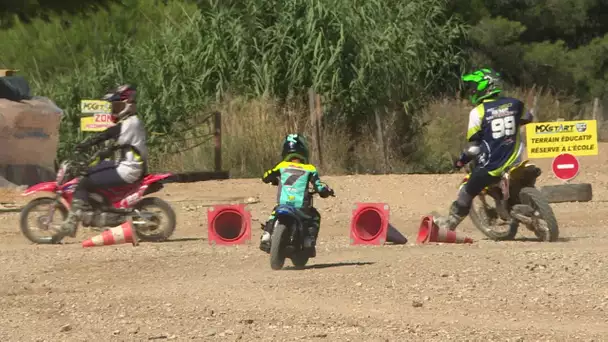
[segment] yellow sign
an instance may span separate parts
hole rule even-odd
[[[110,102],[101,100],[81,100],[81,113],[84,114],[110,113],[112,112],[112,105]]]
[[[82,117],[80,121],[81,125],[80,129],[83,132],[98,132],[103,131],[110,127],[114,126],[114,123],[110,120],[112,115],[108,114],[95,114],[94,116]]]
[[[589,156],[598,154],[598,143],[597,124],[596,120],[582,120],[578,121],[565,121],[551,122],[531,123],[526,125],[526,141],[528,158],[552,158],[562,153],[569,153],[576,156]]]

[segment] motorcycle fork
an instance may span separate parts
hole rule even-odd
[[[536,223],[536,219],[535,212],[534,208],[520,202],[519,195],[522,185],[517,185],[512,187],[511,192],[512,196],[506,204],[508,208],[508,212],[513,219],[525,225],[528,230],[535,231]],[[521,182],[525,185],[529,185],[530,183],[534,183],[534,180],[531,181],[526,179],[522,179]]]
[[[50,205],[48,210],[47,213],[46,219],[44,219],[42,223],[45,230],[49,230],[55,213],[58,205],[64,205],[61,201],[61,196],[60,194],[56,194],[55,196],[53,205]]]
[[[153,217],[154,219],[155,214],[146,212],[142,212],[136,209],[134,209],[132,213],[124,215],[127,217],[129,217],[133,220],[133,217],[137,217],[138,219],[137,221],[133,221],[133,225],[134,224],[145,227],[154,226],[155,224],[152,220]]]
[[[503,200],[500,198],[493,197],[497,194],[490,194],[490,190],[491,191],[495,189],[489,189],[482,192],[479,197],[484,207],[484,211],[491,209],[495,210],[499,218],[503,219],[505,221],[509,219],[509,212],[508,205],[507,201]],[[487,202],[487,196],[495,200],[495,207],[491,208]]]

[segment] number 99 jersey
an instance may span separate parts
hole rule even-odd
[[[528,120],[529,113],[524,113],[524,104],[519,100],[508,97],[501,97],[497,99],[484,101],[470,112],[467,136],[467,140],[471,142],[475,141],[480,142],[480,146],[481,151],[478,158],[478,165],[485,168],[492,176],[499,176],[504,170],[515,162],[521,152],[521,139],[520,128],[524,120]]]
[[[310,201],[308,190],[308,184],[312,183],[318,192],[325,190],[325,186],[320,180],[318,173],[314,165],[282,161],[270,170],[266,171],[262,179],[266,183],[270,183],[279,178],[277,203],[291,205],[299,209],[309,207]]]

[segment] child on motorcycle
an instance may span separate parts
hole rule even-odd
[[[93,136],[76,146],[76,152],[81,151],[107,141],[114,140],[114,144],[99,153],[100,162],[88,170],[86,175],[79,182],[75,190],[70,211],[66,220],[63,224],[59,233],[55,235],[56,242],[68,235],[74,237],[76,228],[84,213],[91,210],[88,200],[88,192],[100,187],[109,188],[134,183],[142,179],[146,172],[148,152],[146,142],[146,131],[143,123],[136,115],[136,90],[134,86],[128,85],[121,85],[111,92],[105,95],[103,99],[111,102],[115,105],[124,103],[124,108],[117,113],[112,112],[112,120],[115,125]],[[106,159],[112,156],[116,150],[120,151],[120,158],[115,161]]]
[[[476,163],[467,182],[460,189],[456,200],[451,204],[448,216],[436,218],[435,222],[439,227],[454,230],[468,215],[474,198],[486,187],[499,181],[502,173],[507,171],[521,158],[522,148],[520,127],[532,121],[534,116],[529,112],[524,112],[524,103],[517,99],[501,96],[501,75],[490,69],[484,68],[463,76],[462,80],[470,87],[470,99],[475,108],[470,112],[467,135],[467,139],[470,144],[469,151],[475,150],[475,153],[463,152],[454,165],[454,169],[459,169],[476,157]]]
[[[281,204],[287,204],[292,205],[311,217],[307,231],[307,235],[304,239],[304,248],[308,250],[310,255],[314,257],[316,253],[315,246],[319,231],[321,217],[319,212],[310,205],[310,195],[308,191],[308,184],[311,183],[322,198],[326,198],[334,194],[333,190],[321,181],[314,165],[308,164],[309,152],[305,138],[298,134],[289,134],[285,138],[282,149],[282,160],[273,168],[265,172],[262,181],[266,183],[271,183],[278,186],[278,203],[263,228],[264,232],[261,238],[260,249],[269,253],[270,248],[270,240],[275,221],[275,209]]]

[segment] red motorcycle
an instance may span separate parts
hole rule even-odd
[[[133,227],[141,241],[164,241],[173,234],[176,224],[176,216],[174,211],[168,203],[156,197],[143,197],[163,189],[163,184],[172,176],[171,172],[161,174],[148,174],[139,182],[132,184],[110,188],[98,189],[89,193],[89,202],[94,210],[84,214],[81,220],[81,225],[97,230],[118,226],[132,218]],[[22,232],[28,240],[38,244],[59,243],[52,238],[58,234],[62,222],[66,220],[75,188],[81,177],[85,175],[91,160],[97,159],[97,153],[91,159],[83,158],[81,154],[76,154],[74,160],[65,160],[57,169],[57,174],[55,182],[45,182],[34,185],[25,190],[23,196],[35,194],[48,193],[54,195],[35,198],[26,205],[21,211],[20,226]],[[41,206],[49,206],[42,215],[33,218],[35,227],[43,231],[51,232],[51,236],[45,236],[39,237],[30,230],[29,220],[34,210]],[[61,222],[51,225],[57,211],[62,215]],[[71,236],[76,236],[76,229]]]

